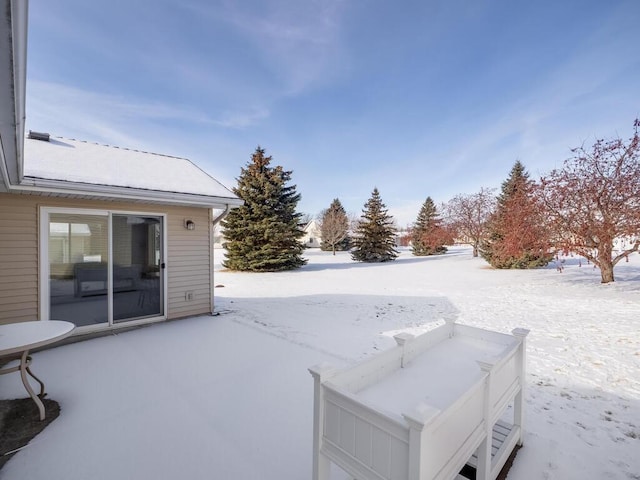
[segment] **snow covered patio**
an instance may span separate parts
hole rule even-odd
[[[299,271],[263,274],[216,272],[216,301],[219,314],[166,323],[35,353],[34,370],[46,381],[49,397],[60,402],[61,415],[0,470],[0,479],[210,479],[302,479],[311,477],[313,381],[306,368],[322,362],[346,366],[395,344],[391,336],[403,331],[420,334],[438,320],[452,318],[462,323],[509,333],[515,327],[528,328],[528,385],[524,443],[507,478],[512,479],[640,479],[640,285],[640,254],[616,268],[616,284],[600,285],[598,271],[576,259],[567,259],[563,274],[553,267],[532,271],[493,271],[480,259],[472,259],[469,249],[454,249],[444,257],[417,258],[404,251],[397,261],[385,264],[357,264],[346,254],[333,255],[315,250],[306,253],[310,263]],[[25,396],[18,375],[0,376],[0,397],[8,398]],[[332,478],[343,479],[344,475],[336,469]]]

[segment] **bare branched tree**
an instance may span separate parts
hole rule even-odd
[[[496,206],[496,202],[495,189],[483,188],[478,193],[472,194],[458,194],[443,206],[442,211],[445,222],[455,234],[456,240],[463,244],[467,244],[473,247],[473,256],[477,257],[479,253],[479,247],[480,243],[484,238],[487,232],[487,223]]]
[[[546,208],[556,247],[566,253],[572,252],[583,256],[600,268],[602,283],[614,282],[614,266],[622,259],[640,249],[640,136],[638,132],[640,120],[636,119],[634,123],[634,134],[627,143],[620,139],[608,140],[598,139],[589,151],[583,146],[573,149],[574,156],[566,160],[562,168],[554,170],[540,181],[539,193]]]
[[[343,250],[348,249],[349,245],[348,237],[350,224],[349,219],[343,207],[338,199],[334,199],[329,208],[323,210],[319,218],[319,227],[321,232],[322,246],[322,250],[331,250],[335,256],[336,250]]]

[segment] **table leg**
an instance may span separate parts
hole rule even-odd
[[[25,388],[38,407],[40,415],[40,420],[44,420],[45,416],[45,408],[43,403],[39,396],[35,394],[29,382],[27,376],[27,372],[31,376],[37,380],[41,387],[41,391],[40,395],[44,395],[44,384],[38,378],[34,376],[29,367],[28,352],[29,351],[25,351],[22,355],[20,363],[20,371],[23,384]]]
[[[40,392],[38,395],[41,399],[44,397],[45,393],[45,386],[43,382],[36,376],[33,373],[30,368],[31,358],[29,358],[28,366],[26,368],[27,373],[40,384]]]

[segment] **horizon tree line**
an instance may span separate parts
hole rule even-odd
[[[443,254],[454,241],[472,246],[473,257],[481,256],[494,268],[534,268],[546,265],[558,254],[579,254],[600,269],[602,283],[614,282],[614,265],[640,249],[640,162],[640,119],[633,123],[633,136],[627,141],[598,139],[589,150],[584,145],[571,150],[572,155],[562,165],[536,181],[531,179],[523,163],[517,159],[497,196],[494,189],[484,188],[473,194],[458,194],[438,207],[428,195],[407,235],[413,254],[419,256]],[[279,166],[270,167],[271,157],[266,157],[263,148],[257,147],[247,167],[242,168],[234,193],[246,201],[244,206],[231,211],[222,224],[225,232],[227,255],[222,265],[233,270],[275,271],[299,268],[307,262],[302,256],[304,247],[298,240],[303,234],[300,222],[304,215],[295,211],[300,198],[295,185],[289,185],[292,173]],[[327,251],[350,250],[353,261],[384,262],[397,259],[396,241],[397,225],[382,201],[379,190],[375,186],[358,219],[347,213],[337,197],[318,217],[322,238],[321,249]]]

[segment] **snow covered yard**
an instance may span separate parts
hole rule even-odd
[[[444,318],[508,333],[515,327],[528,328],[528,381],[525,446],[518,454],[508,479],[640,479],[640,254],[616,267],[616,283],[601,286],[599,272],[577,259],[567,259],[563,273],[552,267],[531,271],[493,271],[462,247],[441,257],[417,258],[404,251],[397,261],[384,264],[354,264],[347,253],[305,252],[310,264],[298,271],[262,274],[216,271],[217,309],[222,315],[167,323],[36,353],[33,369],[45,379],[50,397],[60,402],[62,412],[56,420],[0,470],[0,479],[176,479],[303,479],[311,476],[312,380],[306,368],[323,361],[339,366],[353,363],[395,344],[391,336],[403,330],[418,334]],[[25,396],[18,375],[0,376],[0,397]],[[336,469],[334,478],[345,478]]]

